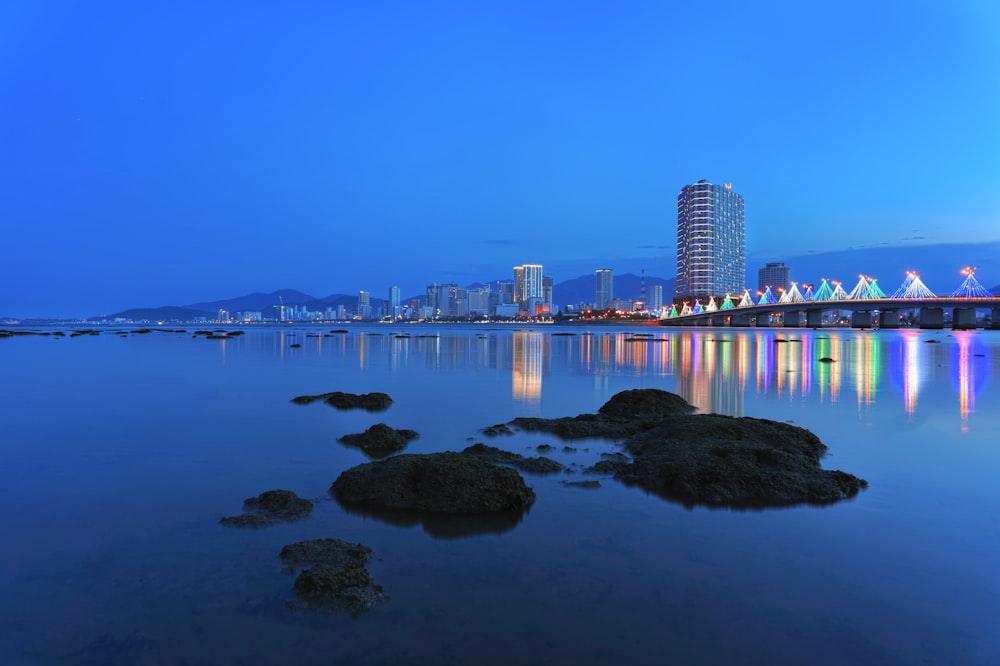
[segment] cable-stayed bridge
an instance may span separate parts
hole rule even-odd
[[[949,296],[938,296],[926,287],[915,272],[908,272],[901,286],[890,295],[886,295],[874,278],[862,274],[853,289],[848,292],[841,283],[823,279],[818,287],[793,283],[790,290],[779,289],[778,296],[768,287],[754,298],[748,290],[736,298],[728,294],[719,304],[713,297],[704,305],[700,300],[674,305],[660,316],[659,323],[666,326],[696,325],[741,327],[781,325],[788,327],[804,326],[818,328],[829,322],[830,314],[850,313],[850,325],[855,328],[900,328],[902,313],[916,314],[914,324],[924,329],[942,329],[949,318],[953,329],[973,329],[977,327],[978,313],[985,310],[984,323],[989,328],[1000,329],[1000,298],[985,289],[977,279],[972,268],[962,270],[965,280]]]

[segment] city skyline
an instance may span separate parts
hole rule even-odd
[[[500,277],[526,258],[542,262],[556,281],[590,273],[600,266],[672,277],[677,256],[672,230],[676,190],[699,179],[731,183],[746,198],[747,268],[792,259],[834,251],[924,247],[958,241],[985,248],[1000,241],[999,91],[991,84],[1000,68],[1000,9],[987,2],[845,3],[820,8],[787,2],[713,5],[711,22],[683,21],[673,5],[640,2],[623,7],[506,4],[501,7],[319,5],[287,11],[265,6],[148,4],[126,6],[13,1],[0,8],[0,73],[8,101],[0,110],[0,215],[5,243],[0,246],[0,316],[80,317],[146,304],[165,305],[292,287],[312,293],[386,293],[390,286],[418,295],[430,279],[466,284]],[[955,262],[955,267],[990,260],[986,251]]]

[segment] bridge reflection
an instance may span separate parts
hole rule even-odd
[[[991,347],[981,342],[974,332],[954,332],[955,340],[942,341],[913,329],[887,335],[860,334],[849,331],[736,331],[694,329],[639,337],[628,332],[580,337],[577,355],[580,364],[595,374],[644,374],[674,379],[662,387],[675,391],[702,411],[743,417],[747,398],[779,398],[789,403],[791,408],[804,399],[834,404],[850,400],[861,414],[880,398],[899,399],[903,411],[911,417],[916,414],[921,396],[934,387],[936,399],[942,399],[942,383],[949,374],[955,389],[950,392],[965,429],[974,410],[976,392],[987,378]],[[835,362],[820,362],[827,357]]]

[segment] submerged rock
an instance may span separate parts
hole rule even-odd
[[[309,569],[304,569],[295,580],[294,587],[299,600],[308,605],[347,610],[354,614],[362,612],[385,598],[383,587],[375,585],[365,566],[373,557],[373,550],[361,544],[354,544],[338,539],[326,538],[300,542],[284,546],[281,551],[280,556],[284,563],[293,569],[303,565],[310,565]]]
[[[572,481],[564,481],[560,482],[567,487],[573,487],[585,489],[599,489],[601,486],[600,482],[596,480]]]
[[[562,464],[549,458],[539,456],[530,458],[481,443],[477,443],[463,450],[461,454],[471,456],[496,464],[509,465],[527,473],[546,474],[560,472],[565,468]]]
[[[368,411],[381,411],[387,409],[392,403],[392,399],[387,394],[378,392],[363,394],[354,394],[337,391],[315,395],[304,395],[295,397],[291,401],[297,404],[308,404],[320,400],[335,408],[344,410],[351,409],[364,409]]]
[[[361,449],[366,455],[372,458],[383,458],[404,449],[409,441],[419,436],[416,431],[407,429],[394,429],[383,423],[379,423],[370,427],[363,433],[349,434],[339,438],[339,442]]]
[[[535,495],[515,469],[495,465],[474,456],[451,452],[426,454],[402,454],[380,461],[363,464],[344,471],[331,486],[331,494],[344,505],[371,509],[458,514],[505,512],[524,512],[535,501]]]
[[[495,437],[501,435],[514,435],[513,431],[505,424],[496,424],[482,429],[481,432],[488,437]]]
[[[309,516],[313,509],[313,502],[300,498],[291,491],[285,490],[269,490],[256,497],[245,499],[244,504],[244,514],[220,519],[221,524],[234,527],[265,527],[282,522],[289,522],[299,520]]]
[[[523,428],[551,432],[564,438],[581,437],[622,438],[621,445],[627,455],[619,454],[606,455],[587,472],[608,474],[625,483],[683,504],[734,508],[773,507],[805,503],[826,504],[855,496],[868,483],[848,473],[821,469],[820,460],[828,449],[814,434],[800,427],[769,420],[692,414],[694,408],[678,396],[654,388],[621,392],[613,397],[596,413],[558,419],[515,419]]]

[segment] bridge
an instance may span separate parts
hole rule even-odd
[[[967,268],[962,272],[967,278],[950,296],[937,296],[924,285],[916,273],[908,273],[900,288],[888,296],[879,288],[876,279],[862,274],[858,283],[851,292],[845,291],[840,283],[824,279],[814,292],[813,285],[804,285],[804,291],[800,291],[796,282],[789,291],[779,290],[781,297],[776,297],[769,287],[754,301],[747,290],[738,301],[727,295],[720,306],[712,297],[706,306],[696,299],[694,305],[684,301],[679,311],[675,305],[660,316],[659,323],[665,326],[680,326],[689,325],[743,327],[780,325],[787,327],[822,327],[829,313],[850,313],[850,325],[854,328],[900,328],[902,312],[919,313],[914,323],[922,329],[943,329],[946,322],[945,312],[950,311],[951,327],[956,330],[977,328],[977,311],[986,310],[989,316],[983,320],[987,328],[1000,329],[1000,298],[984,288],[976,279],[972,268]]]

